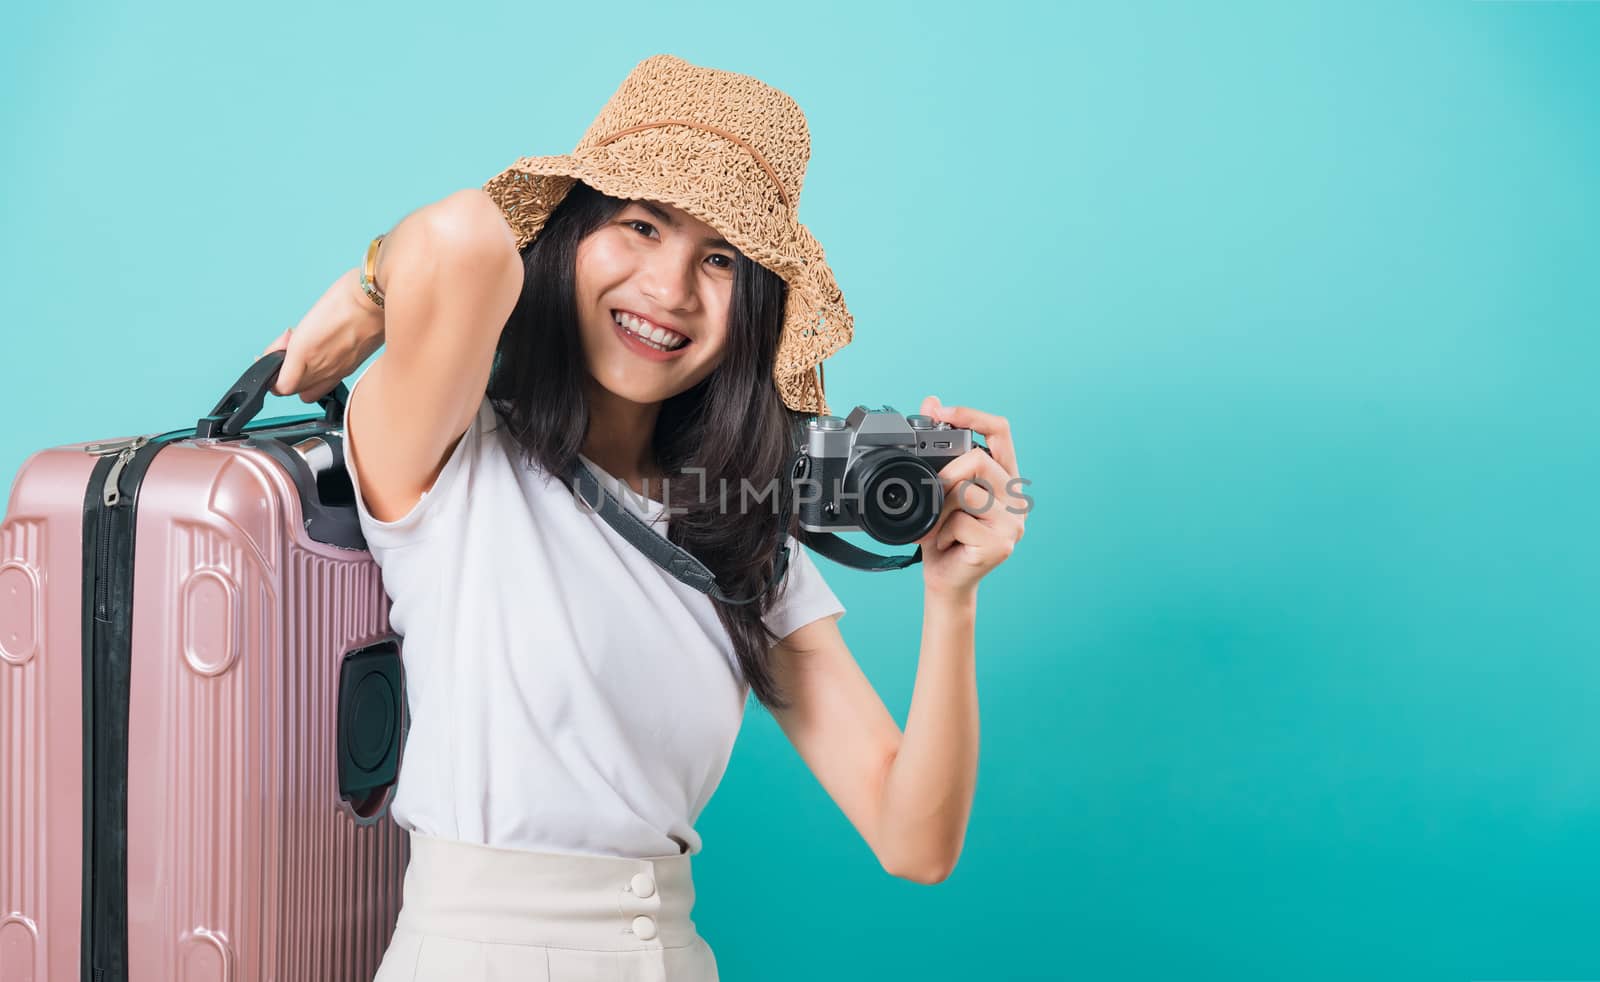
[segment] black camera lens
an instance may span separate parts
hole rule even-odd
[[[886,515],[897,516],[903,514],[910,504],[911,498],[908,487],[902,480],[894,479],[879,483],[879,496],[880,502]]]
[[[868,452],[854,462],[846,473],[844,492],[852,496],[861,528],[878,541],[892,545],[906,544],[921,538],[933,527],[942,507],[942,492],[936,471],[924,459],[897,449],[883,448]]]

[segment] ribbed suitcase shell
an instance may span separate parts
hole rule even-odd
[[[127,963],[131,982],[365,980],[373,976],[393,931],[408,854],[407,836],[388,816],[388,795],[363,819],[338,794],[334,740],[340,661],[345,652],[390,636],[388,601],[369,553],[310,540],[295,483],[275,458],[236,439],[179,439],[154,454],[137,494],[129,696],[127,835]],[[0,742],[0,980],[67,982],[80,978],[80,936],[84,885],[83,684],[84,497],[98,457],[73,443],[32,454],[15,480],[0,535]]]

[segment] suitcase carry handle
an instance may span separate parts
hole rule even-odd
[[[207,439],[238,436],[261,409],[266,395],[277,378],[286,354],[280,349],[264,355],[245,371],[218,402],[209,415],[199,418],[194,438]],[[331,427],[342,426],[348,391],[343,381],[317,401],[325,410],[324,422]]]

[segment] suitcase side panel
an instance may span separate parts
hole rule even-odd
[[[73,445],[41,451],[29,457],[16,477],[0,532],[0,748],[0,980],[77,979],[80,949],[83,837],[82,643],[83,501],[87,483],[98,459]]]
[[[186,441],[166,447],[152,462],[139,495],[129,760],[129,958],[133,982],[178,979],[276,980],[372,977],[394,928],[409,842],[384,811],[375,822],[360,821],[339,799],[334,744],[341,655],[388,633],[388,602],[370,554],[307,541],[298,496],[276,460],[233,441]]]

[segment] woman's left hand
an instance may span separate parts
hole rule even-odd
[[[953,596],[974,594],[979,580],[1008,558],[1023,534],[1025,518],[1032,499],[1022,495],[1015,449],[1006,418],[961,406],[944,407],[934,395],[922,402],[921,413],[983,436],[991,454],[976,446],[946,465],[938,474],[945,497],[941,513],[933,528],[919,541],[926,590]]]

